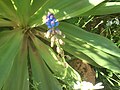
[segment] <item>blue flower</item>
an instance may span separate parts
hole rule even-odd
[[[52,13],[48,13],[48,15],[46,17],[46,24],[49,29],[55,27],[59,25],[59,23],[56,19]]]
[[[59,24],[59,22],[55,22],[55,26],[58,26]]]

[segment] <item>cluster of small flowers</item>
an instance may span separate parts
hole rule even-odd
[[[48,15],[46,17],[46,25],[47,25],[49,29],[53,28],[59,25],[59,23],[56,19],[52,13],[48,12]]]
[[[74,83],[74,90],[90,90],[103,89],[104,87],[103,85],[102,87],[102,82],[98,83],[95,85],[92,84],[92,83],[84,81],[80,83],[78,80],[75,85]]]
[[[62,38],[66,38],[65,37],[62,33],[58,28],[56,28],[59,24],[59,23],[56,19],[52,13],[48,12],[48,15],[46,17],[46,24],[48,28],[49,29],[45,35],[46,38],[50,38],[51,40],[51,47],[55,46],[54,45],[55,43],[57,47],[56,48],[57,53],[59,54],[63,54],[63,50],[60,46],[60,45],[64,45],[64,43],[62,39],[58,38],[58,36],[62,36]]]

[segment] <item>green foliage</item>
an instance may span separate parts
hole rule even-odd
[[[99,81],[103,82],[105,86],[104,90],[119,90],[120,89],[119,85],[120,87],[120,75],[119,77],[120,74],[112,72],[112,71],[106,69],[102,69],[96,68],[96,70],[97,74],[96,72],[97,76],[96,75],[98,83]]]
[[[57,0],[0,0],[0,89],[5,90],[32,90],[30,89],[39,90],[62,90],[62,86],[67,85],[68,88],[73,89],[73,85],[78,81],[81,81],[80,75],[61,57],[57,57],[56,51],[49,46],[49,40],[45,39],[44,34],[47,30],[45,24],[44,26],[45,20],[45,16],[48,11],[54,14],[59,21],[78,16],[96,15],[100,14],[101,15],[115,13],[119,13],[120,6],[120,2],[107,2],[104,0],[100,0],[96,2],[96,0],[63,0],[65,1]],[[84,31],[80,28],[75,26],[68,23],[61,22],[59,27],[66,36],[65,40],[63,39],[66,44],[63,47],[64,50],[71,54],[75,57],[79,58],[93,65],[93,66],[106,68],[111,70],[114,72],[120,72],[119,68],[120,60],[120,50],[109,40],[103,37]]]
[[[112,14],[110,15],[91,16],[87,16],[81,17],[72,18],[64,21],[67,22],[68,22],[79,27],[81,27],[89,32],[95,33],[108,38],[109,39],[113,42],[119,47],[120,43],[119,40],[120,42],[120,28],[119,30],[120,26],[119,23],[120,17],[119,19],[120,14]],[[120,89],[119,85],[120,87],[120,76],[119,78],[120,74],[118,73],[116,73],[107,69],[102,69],[94,67],[96,71],[96,74],[97,82],[101,82],[101,81],[103,82],[105,86],[104,90],[118,90]]]

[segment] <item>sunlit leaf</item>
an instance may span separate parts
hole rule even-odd
[[[70,24],[65,23],[61,23],[61,26],[59,27],[64,33],[65,35],[66,33],[66,39],[64,39],[67,45],[67,49],[66,48],[63,49],[65,49],[69,51],[71,51],[71,54],[75,55],[80,53],[81,52],[88,56],[89,57],[93,60],[99,65],[103,67],[107,68],[116,72],[120,72],[119,68],[120,68],[119,64],[120,64],[119,58],[120,60],[119,54],[120,56],[119,51],[119,49],[110,41],[109,40],[97,35],[84,31],[81,29],[77,27]],[[89,60],[85,60],[87,61],[93,63]],[[74,48],[75,49],[70,49],[70,48]],[[108,45],[109,43],[109,46],[106,46]],[[68,50],[69,47],[70,50]],[[114,47],[114,51],[113,49]],[[103,43],[100,43],[101,42]],[[107,42],[107,45],[106,44]],[[110,51],[111,50],[113,51]],[[73,54],[72,52],[73,51]]]
[[[78,0],[80,1],[76,0],[70,0],[72,1],[68,0],[63,0],[65,1],[57,0],[49,0],[44,3],[43,4],[36,12],[31,18],[29,22],[29,25],[39,25],[45,22],[44,19],[45,19],[44,15],[49,11],[52,13],[54,13],[59,20],[61,20],[69,18],[74,17],[83,13],[91,9],[97,5],[104,1],[105,0],[98,0],[100,1],[96,3],[94,2],[93,1],[96,1],[95,0]],[[91,4],[91,1],[93,2]]]
[[[31,37],[36,47],[37,48],[39,53],[43,59],[53,72],[55,75],[57,77],[62,80],[66,83],[70,85],[71,85],[75,82],[73,81],[79,80],[80,81],[81,80],[79,74],[66,63],[63,63],[61,60],[63,59],[58,59],[56,56],[56,55],[51,48],[46,45],[41,41],[32,35]]]
[[[103,15],[107,14],[120,13],[120,2],[106,2],[102,3],[99,5],[95,7],[87,12],[83,13],[81,16],[95,15]]]
[[[104,37],[100,36],[96,34],[90,33],[84,30],[83,30],[80,28],[68,23],[61,23],[60,27],[62,31],[66,34],[68,34],[72,36],[73,36],[73,41],[77,42],[81,41],[87,45],[89,45],[96,48],[97,49],[98,49],[104,52],[112,55],[118,57],[120,57],[120,51],[116,45],[111,41]]]
[[[101,67],[93,60],[91,60],[93,59],[89,57],[85,54],[87,53],[85,53],[80,50],[80,46],[79,45],[77,46],[71,46],[70,43],[71,42],[72,42],[72,41],[69,42],[67,43],[65,43],[64,47],[63,45],[64,50],[68,52],[81,60],[86,62],[94,66],[99,67]],[[78,44],[75,44],[73,41],[73,45],[74,44],[76,45]],[[66,42],[67,42],[67,41],[66,40]]]
[[[31,0],[30,7],[30,15],[36,14],[34,13],[39,10],[40,8],[41,10],[42,5],[43,7],[45,3],[49,1],[50,0]],[[38,4],[38,2],[39,2],[39,3]]]

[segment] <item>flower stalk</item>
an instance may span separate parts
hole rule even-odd
[[[63,40],[60,38],[65,38],[65,34],[64,36],[63,33],[60,31],[61,30],[56,27],[60,24],[59,23],[57,19],[56,19],[52,13],[48,12],[47,16],[46,17],[46,24],[48,28],[48,30],[45,35],[46,38],[49,39],[50,39],[51,45],[49,46],[54,47],[56,44],[56,52],[58,53],[58,57],[61,57],[63,62],[65,62],[65,59],[64,56],[65,58],[64,51],[61,46],[62,45],[64,45],[65,44]]]

